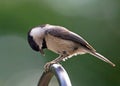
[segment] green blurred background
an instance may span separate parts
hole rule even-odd
[[[46,50],[45,51],[46,54],[45,57],[42,56],[38,53],[33,51],[29,46],[27,42],[27,32],[33,27],[42,24],[46,24],[46,23],[63,26],[76,33],[79,34],[89,42],[97,51],[105,56],[117,65],[113,67],[106,63],[90,55],[86,54],[87,55],[76,56],[71,59],[67,60],[66,62],[62,62],[62,64],[68,73],[71,80],[73,86],[120,86],[120,30],[120,0],[0,0],[0,86],[36,86],[39,79],[42,73],[44,64],[58,56],[54,53],[50,51]],[[51,86],[57,86],[57,81],[54,79],[51,84]]]

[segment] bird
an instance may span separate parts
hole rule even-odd
[[[65,60],[74,56],[77,55],[87,54],[87,53],[92,55],[105,62],[108,63],[114,67],[116,65],[113,63],[108,59],[102,55],[97,52],[88,42],[79,35],[73,32],[62,26],[47,24],[42,24],[44,25],[40,25],[33,28],[28,31],[28,38],[27,36],[28,42],[31,48],[35,51],[40,52],[43,56],[44,54],[44,49],[47,49],[59,55],[58,57],[51,61],[46,63],[44,67],[46,69],[44,70],[49,70],[50,65],[54,64],[55,63],[60,63],[61,61],[65,61]]]

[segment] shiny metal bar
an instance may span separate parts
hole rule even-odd
[[[51,64],[49,71],[47,72],[43,72],[43,73],[39,81],[38,86],[48,86],[52,77],[53,77],[54,74],[57,79],[59,84],[59,86],[72,86],[71,82],[67,73],[63,67],[59,64],[53,64],[52,66]]]

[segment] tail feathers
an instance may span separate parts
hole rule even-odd
[[[113,63],[105,57],[102,55],[96,52],[90,52],[90,54],[106,62],[107,63],[108,63],[114,67],[115,67],[115,64]]]

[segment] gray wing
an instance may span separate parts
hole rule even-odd
[[[62,28],[60,27],[55,27],[57,28],[52,28],[47,30],[46,33],[47,34],[54,35],[52,36],[58,37],[62,39],[69,40],[79,44],[85,48],[92,51],[96,51],[90,44],[86,42],[83,38],[76,34],[72,32],[71,32],[63,27]]]

